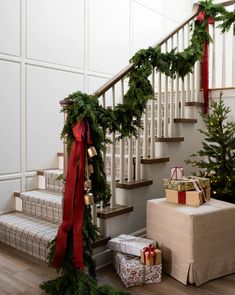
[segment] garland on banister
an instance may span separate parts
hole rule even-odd
[[[91,193],[94,195],[95,203],[103,202],[104,206],[108,204],[111,194],[109,185],[107,184],[102,154],[108,141],[104,135],[108,132],[116,132],[117,136],[122,137],[126,137],[130,135],[136,135],[139,127],[141,127],[141,118],[149,99],[154,99],[154,91],[148,78],[151,75],[153,68],[162,73],[172,78],[178,76],[183,79],[188,73],[192,72],[194,64],[198,61],[202,60],[206,44],[212,41],[208,31],[208,24],[218,20],[220,22],[219,26],[222,32],[228,31],[232,25],[235,33],[235,13],[227,11],[222,5],[213,3],[212,0],[200,1],[200,7],[196,18],[191,40],[189,45],[184,51],[180,52],[175,48],[169,52],[163,53],[160,47],[144,49],[137,52],[131,59],[133,66],[129,74],[129,88],[124,97],[122,103],[117,105],[114,109],[106,109],[101,106],[97,97],[85,94],[79,91],[72,94],[65,99],[71,102],[64,107],[62,111],[67,113],[67,121],[64,126],[61,136],[68,143],[68,152],[69,156],[75,141],[75,127],[80,124],[85,126],[87,132],[90,133],[92,144],[96,150],[97,155],[88,159],[88,164],[93,166],[93,173],[89,176],[92,183]],[[98,236],[98,229],[92,222],[91,210],[90,205],[84,207],[82,224],[83,252],[83,262],[85,266],[85,271],[74,266],[74,240],[73,223],[66,240],[67,245],[62,264],[58,264],[57,267],[60,277],[44,283],[40,286],[49,294],[54,295],[78,294],[83,295],[111,294],[109,295],[126,294],[125,292],[119,292],[110,286],[98,286],[95,277],[95,264],[92,257],[94,243]],[[55,265],[55,255],[58,250],[57,238],[51,242],[48,258],[48,262],[50,266]],[[89,148],[89,141],[85,135],[85,148]],[[75,192],[79,188],[75,187]]]

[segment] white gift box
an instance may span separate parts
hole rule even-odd
[[[181,180],[183,178],[184,174],[184,168],[182,167],[172,167],[170,173],[171,179],[174,180]]]
[[[140,251],[144,248],[150,245],[150,244],[155,247],[156,246],[156,242],[154,240],[143,238],[128,235],[123,234],[119,236],[110,240],[109,239],[108,245],[110,249],[116,251],[128,254],[131,254],[136,256],[140,256]]]

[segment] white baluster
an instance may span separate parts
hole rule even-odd
[[[213,31],[212,35],[213,40],[212,47],[212,68],[211,66],[212,70],[212,88],[215,88],[216,86],[216,37],[215,32],[216,34],[215,25],[214,23],[213,25]]]
[[[159,71],[158,78],[158,92],[157,109],[157,137],[162,137],[162,108],[161,103],[162,105],[161,93],[162,89],[161,91],[161,77],[162,75]]]
[[[171,78],[171,83],[170,100],[170,104],[169,121],[169,136],[172,137],[173,135],[173,130],[174,114],[174,80],[175,79]],[[174,47],[174,40],[172,35],[171,40],[171,49],[175,48]]]
[[[175,117],[178,118],[179,118],[179,99],[180,95],[179,90],[179,76],[177,73],[176,78],[176,86],[175,101]],[[176,35],[177,51],[179,51],[179,33],[178,31]]]
[[[124,153],[124,139],[120,139],[120,182],[123,183],[125,179],[125,170]],[[123,102],[124,92],[124,79],[121,79],[121,90],[122,100]]]
[[[184,118],[185,112],[185,105],[184,107],[185,99],[185,83],[183,78],[181,81],[181,118]],[[185,41],[184,32],[184,26],[182,29],[182,50],[184,50]]]
[[[232,54],[232,85],[230,86],[235,86],[235,54]],[[232,38],[232,53],[234,53],[235,51],[235,35],[233,35]],[[235,11],[235,3],[233,6],[233,11]]]
[[[132,136],[130,136],[128,140],[128,182],[133,182],[133,143]]]
[[[112,133],[111,139],[112,137],[111,154],[111,190],[112,196],[110,202],[110,206],[111,208],[115,208],[116,206],[116,161],[115,157],[116,151],[115,134],[116,133]],[[115,106],[115,86],[113,86],[112,89],[112,107],[114,110]]]
[[[104,171],[106,171],[106,167],[107,155],[106,151],[107,150],[103,151],[103,157],[104,167]],[[106,97],[105,92],[102,96],[102,105],[104,109],[106,106]]]
[[[147,104],[145,112],[143,116],[143,157],[146,158],[148,157],[148,129],[147,118],[148,106]]]
[[[163,128],[164,133],[164,137],[168,137],[168,95],[169,97],[168,92],[168,76],[165,76],[165,88],[164,99],[165,97],[164,106],[164,130]]]
[[[136,140],[136,155],[135,170],[135,180],[140,180],[140,163],[141,159],[140,154],[140,130],[138,127],[138,132]]]
[[[151,139],[150,148],[150,157],[153,158],[155,157],[155,101],[153,98],[151,101],[151,113],[150,130],[150,141]],[[155,92],[155,69],[153,69],[152,76],[152,84],[154,91]],[[154,93],[154,94],[155,97],[155,93]]]
[[[225,68],[226,64],[226,36],[225,32],[222,36],[222,85],[220,86],[225,87],[226,85],[226,66]]]

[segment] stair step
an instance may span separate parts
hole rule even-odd
[[[22,192],[18,195],[22,200],[22,211],[29,214],[39,217],[40,217],[57,222],[61,222],[62,218],[62,195],[58,193],[52,193],[51,191],[41,190],[34,190],[30,191]]]
[[[43,170],[38,170],[37,173],[39,176],[43,176],[45,177],[45,188],[48,190],[56,192],[62,193],[64,187],[63,174],[63,170],[61,169],[47,169]],[[43,187],[44,189],[44,186],[42,186]],[[61,177],[62,175],[62,179]]]
[[[102,236],[98,237],[99,238],[95,241],[94,245],[94,249],[95,248],[102,246],[107,245],[108,241],[112,238],[110,237],[105,237]]]
[[[171,159],[168,157],[159,157],[157,158],[145,158],[141,159],[141,163],[144,164],[153,164],[167,162]]]
[[[204,102],[185,102],[185,106],[190,106],[203,107],[204,106]]]
[[[174,118],[174,123],[197,123],[197,119],[183,118]]]
[[[122,182],[116,182],[116,186],[117,188],[128,189],[133,189],[146,186],[154,184],[152,183],[154,182],[150,179],[148,180],[144,179],[140,179],[142,180],[133,180],[133,182],[129,182],[127,181],[120,183]]]
[[[63,157],[64,155],[64,153],[62,152],[57,152],[57,156],[59,157]]]
[[[184,137],[155,137],[155,142],[177,142],[184,141]]]
[[[133,206],[129,206],[119,205],[118,204],[114,207],[116,208],[110,208],[110,206],[105,207],[101,209],[97,209],[97,217],[104,219],[106,219],[121,215],[133,211]]]
[[[14,213],[4,214],[0,216],[0,241],[17,249],[41,260],[46,261],[48,251],[47,247],[49,242],[54,239],[57,233],[58,229],[58,223],[49,222],[34,216],[32,216],[19,212]]]

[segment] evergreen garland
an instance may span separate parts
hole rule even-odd
[[[92,140],[98,155],[88,160],[93,164],[94,172],[91,177],[92,183],[92,192],[95,198],[96,203],[102,201],[104,205],[108,204],[111,195],[109,185],[107,184],[102,154],[108,141],[104,135],[108,132],[117,132],[120,137],[126,137],[132,135],[136,135],[139,127],[141,127],[141,118],[149,99],[154,99],[154,91],[148,78],[152,72],[153,68],[160,72],[174,79],[177,75],[183,79],[188,73],[192,72],[194,64],[202,58],[203,52],[203,46],[205,42],[211,42],[211,38],[206,29],[207,25],[207,17],[210,16],[219,21],[222,32],[229,30],[231,26],[235,24],[235,20],[234,13],[227,12],[223,6],[218,4],[213,4],[212,0],[201,1],[199,11],[204,11],[206,17],[201,21],[196,20],[190,44],[183,52],[177,52],[177,48],[165,53],[161,52],[161,48],[159,46],[155,48],[151,47],[138,51],[129,61],[134,64],[129,74],[129,88],[123,99],[123,103],[118,105],[113,109],[106,109],[101,106],[96,96],[88,95],[79,91],[67,96],[68,104],[61,110],[67,113],[67,121],[64,126],[61,136],[68,144],[68,155],[74,138],[72,131],[72,126],[82,119],[86,118],[90,126]],[[84,251],[84,262],[87,268],[87,273],[80,270],[75,270],[73,266],[73,244],[71,233],[68,238],[68,245],[65,257],[64,263],[59,271],[60,275],[57,279],[45,282],[41,286],[48,294],[65,295],[75,294],[88,295],[107,295],[128,294],[124,292],[118,292],[110,286],[98,286],[95,280],[95,264],[92,258],[93,252],[93,246],[98,234],[98,230],[96,226],[92,224],[90,208],[89,205],[85,211],[83,227]],[[53,240],[49,246],[48,264],[51,265],[55,250],[55,240]]]

